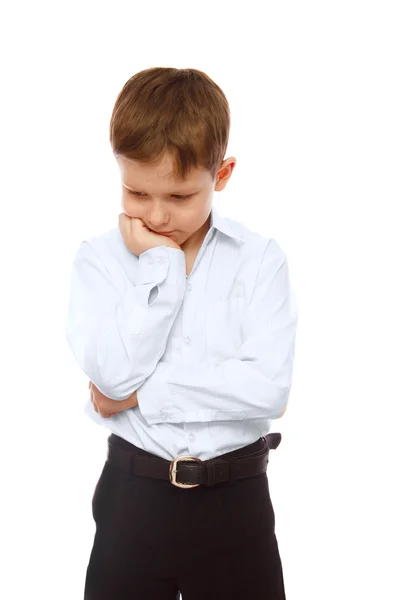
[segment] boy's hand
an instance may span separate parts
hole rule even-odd
[[[89,384],[90,394],[90,398],[96,412],[97,412],[104,418],[110,417],[126,409],[138,406],[138,403],[136,391],[128,398],[120,401],[109,398],[100,392],[96,386],[90,381]]]
[[[160,235],[153,232],[145,225],[141,219],[130,217],[122,212],[119,216],[118,225],[126,246],[131,252],[138,256],[143,252],[151,248],[159,246],[167,246],[179,249],[181,249],[181,247],[167,236]]]

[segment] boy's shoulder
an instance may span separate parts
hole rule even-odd
[[[283,259],[287,256],[275,238],[250,228],[249,226],[238,220],[230,217],[224,217],[223,219],[229,226],[233,233],[241,239],[242,243],[242,249],[245,254],[251,256],[264,255],[268,248],[268,253]]]
[[[133,253],[129,251],[125,245],[124,240],[118,226],[116,226],[105,231],[84,237],[81,242],[76,255],[76,260],[80,261],[81,251],[84,259],[87,257],[87,244],[90,248],[90,254],[93,258],[93,252],[96,256],[97,269],[102,269],[103,273],[112,278],[114,285],[121,286],[121,290],[125,289],[125,285],[126,279],[132,277],[132,262],[137,258]]]
[[[88,243],[99,256],[104,259],[107,255],[118,256],[132,256],[132,254],[126,247],[121,233],[118,226],[116,226],[103,232],[89,236],[82,240],[82,243]]]

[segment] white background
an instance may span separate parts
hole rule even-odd
[[[282,432],[282,445],[272,454],[268,469],[288,600],[399,599],[399,530],[399,334],[399,213],[400,119],[398,3],[385,1],[221,2],[80,2],[8,2],[1,8],[1,211],[0,222],[2,291],[1,298],[1,565],[0,596],[5,599],[71,600],[82,598],[85,573],[95,529],[91,514],[91,497],[105,459],[108,431],[92,423],[83,412],[89,381],[76,365],[64,337],[69,271],[80,240],[117,225],[121,196],[119,175],[108,140],[109,120],[116,97],[126,80],[139,70],[155,66],[202,69],[222,87],[231,105],[232,127],[227,156],[235,156],[238,164],[225,190],[213,198],[221,214],[243,221],[249,228],[275,238],[287,255],[300,310],[292,391],[286,416],[274,422],[272,430]]]

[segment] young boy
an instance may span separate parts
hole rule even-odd
[[[175,600],[182,595],[182,600],[285,600],[285,591],[266,470],[270,449],[278,447],[280,433],[268,433],[272,420],[283,416],[291,388],[298,306],[290,283],[286,255],[275,240],[250,231],[241,222],[220,216],[213,206],[213,193],[224,189],[237,162],[232,156],[224,160],[230,129],[230,111],[224,92],[204,73],[194,69],[152,68],[137,73],[126,82],[116,101],[110,124],[110,141],[122,177],[122,210],[117,227],[81,243],[73,263],[66,337],[75,359],[89,379],[90,396],[84,409],[92,420],[109,429],[108,454],[91,502],[96,533],[86,575],[84,600]]]

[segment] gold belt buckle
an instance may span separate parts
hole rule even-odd
[[[199,486],[201,484],[190,484],[180,483],[176,481],[177,469],[177,463],[181,460],[202,462],[201,459],[195,457],[189,456],[181,456],[174,459],[170,462],[169,473],[170,482],[174,485],[181,488],[191,488]]]

